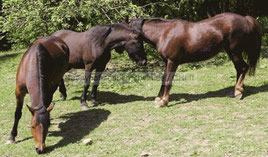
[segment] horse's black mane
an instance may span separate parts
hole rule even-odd
[[[100,44],[101,45],[103,44],[106,38],[110,33],[112,31],[111,27],[110,27],[107,25],[100,25],[102,26],[97,26],[90,29],[88,30],[90,30],[90,34],[89,38],[96,43]]]
[[[49,102],[46,101],[48,101],[46,97],[46,93],[48,93],[46,86],[48,86],[49,82],[47,81],[49,81],[47,77],[49,76],[49,70],[52,70],[48,68],[52,63],[52,59],[48,51],[45,46],[44,46],[40,43],[39,42],[37,49],[37,64],[38,68],[39,82],[39,88],[38,86],[40,93],[40,99],[41,101],[39,105],[46,107],[50,106],[49,105]]]

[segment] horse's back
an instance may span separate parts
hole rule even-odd
[[[203,41],[206,40],[206,36],[209,40],[214,39],[211,41],[217,41],[226,39],[227,40],[231,39],[233,40],[235,39],[243,41],[243,40],[247,40],[247,36],[251,33],[252,27],[249,21],[247,15],[246,17],[233,13],[222,13],[210,18],[196,22],[191,22],[189,25],[188,30],[188,34],[190,38],[199,37],[199,39],[203,38]]]
[[[53,36],[58,37],[62,39],[65,38],[65,37],[70,35],[71,34],[75,34],[76,32],[68,30],[60,30],[55,32],[50,36]]]
[[[71,52],[72,54],[72,51],[77,51],[77,49],[87,43],[84,42],[84,41],[86,33],[82,32],[76,32],[68,30],[60,30],[55,32],[50,36],[54,36],[57,37],[61,39],[68,45]]]
[[[251,23],[255,23],[256,21],[255,19],[249,16],[243,16],[238,14],[232,13],[226,12],[228,13],[224,13],[216,15],[213,17],[200,21],[201,22],[215,23],[215,27],[217,25],[218,27],[222,29],[227,29],[225,30],[226,34],[228,32],[232,33],[235,32],[235,33],[240,31],[241,32],[247,33],[251,33]]]
[[[84,60],[85,56],[91,55],[91,47],[92,43],[89,39],[91,35],[91,32],[92,28],[84,32],[77,32],[66,30],[61,30],[54,33],[52,35],[60,38],[68,45],[70,52],[69,63],[69,67],[72,68],[77,68],[79,69],[84,68]]]
[[[184,32],[178,31],[179,40],[178,44],[178,50],[182,50],[187,53],[184,53],[183,62],[190,62],[206,60],[216,55],[223,47],[226,43],[230,43],[234,42],[239,43],[244,45],[248,40],[248,36],[250,32],[248,20],[243,16],[237,14],[231,13],[223,13],[207,19],[196,22],[181,22],[177,23],[184,26]],[[175,30],[179,30],[177,26]]]

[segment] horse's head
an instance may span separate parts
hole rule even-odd
[[[42,107],[38,109],[36,109],[27,105],[28,108],[32,115],[31,126],[31,131],[34,138],[34,140],[36,144],[36,150],[38,154],[40,154],[44,152],[45,144],[46,137],[48,133],[48,129],[50,125],[50,112],[53,108],[55,104],[51,104],[47,109],[44,107]]]
[[[133,44],[125,45],[129,47],[125,47],[129,54],[130,58],[131,58],[136,61],[135,56],[130,56],[133,54],[135,54],[135,48],[140,48],[142,53],[138,54],[142,57],[140,58],[145,58],[145,61],[138,63],[139,65],[143,65],[140,63],[145,63],[146,66],[146,56],[144,52],[143,41],[146,40],[142,31],[142,27],[144,20],[142,19],[129,19],[127,16],[122,22],[122,24],[125,24],[129,26],[133,29],[131,34],[132,38],[131,39],[137,43],[135,44]],[[131,49],[128,49],[129,48]]]
[[[130,27],[131,28],[129,32],[128,33],[129,37],[127,39],[124,47],[128,54],[130,58],[136,62],[137,62],[137,64],[141,66],[145,66],[147,64],[147,60],[146,55],[144,50],[143,41],[143,35],[141,31],[137,29]]]

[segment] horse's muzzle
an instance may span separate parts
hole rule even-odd
[[[143,61],[139,61],[138,64],[140,66],[146,66],[147,65],[147,61],[145,60],[141,60]]]
[[[36,152],[39,154],[40,154],[44,153],[44,149],[41,150],[41,149],[36,148]]]

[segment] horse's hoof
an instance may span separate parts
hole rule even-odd
[[[87,110],[88,108],[88,106],[82,105],[81,108],[83,110]]]
[[[88,108],[88,106],[86,102],[83,102],[81,106],[82,110],[87,110]]]
[[[5,144],[10,144],[15,142],[15,138],[11,137],[9,137]]]
[[[155,104],[159,103],[161,100],[161,98],[160,97],[156,97],[155,100]]]
[[[155,108],[159,108],[166,107],[168,104],[168,102],[164,99],[161,100],[158,96],[155,100]]]
[[[168,101],[166,99],[162,99],[161,101],[162,107],[167,107],[168,105]]]
[[[91,101],[91,106],[94,107],[98,106],[99,105],[97,101],[93,100],[95,101]]]
[[[235,95],[236,99],[241,100],[243,97],[243,93],[239,91],[235,91],[234,97]]]

